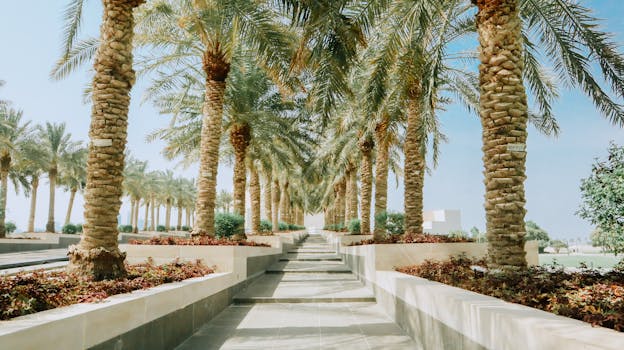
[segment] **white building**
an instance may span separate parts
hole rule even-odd
[[[423,228],[425,233],[440,234],[447,234],[453,231],[461,230],[461,214],[460,210],[452,210],[440,209],[442,210],[424,211],[423,216],[424,221]]]

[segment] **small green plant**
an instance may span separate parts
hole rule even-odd
[[[222,213],[218,213],[215,217],[215,233],[217,237],[227,237],[231,236],[235,234],[239,234],[244,233],[244,219],[241,215],[235,214]]]
[[[272,224],[270,221],[266,220],[261,220],[260,225],[260,232],[263,233],[268,233],[272,232]]]
[[[67,234],[76,234],[78,231],[76,225],[69,223],[71,224],[64,225],[62,229],[62,233]]]
[[[164,232],[166,231],[166,227],[163,225],[158,225],[157,228],[157,232]]]
[[[360,234],[361,228],[359,219],[352,219],[349,223],[348,228],[350,233],[355,235]]]
[[[17,227],[16,226],[13,222],[7,222],[6,221],[5,226],[6,233],[10,234],[16,231]]]
[[[402,235],[404,232],[404,214],[402,213],[390,213],[388,214],[387,215],[387,221],[386,226],[387,230],[390,234],[397,235]]]
[[[119,232],[126,233],[131,233],[133,229],[132,225],[120,225],[118,228]]]
[[[288,224],[283,222],[279,222],[278,225],[278,230],[280,231],[284,231],[288,230]]]
[[[181,231],[189,232],[191,231],[191,227],[187,226],[182,226],[181,229]]]
[[[75,226],[76,228],[76,232],[78,233],[82,233],[83,231],[83,225],[79,223],[80,224],[76,224]]]
[[[298,225],[294,224],[288,224],[288,230],[294,231],[298,230],[302,230],[306,228],[303,226]]]

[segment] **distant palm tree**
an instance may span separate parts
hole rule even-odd
[[[47,155],[47,171],[49,183],[49,204],[48,219],[46,225],[46,232],[55,232],[55,220],[54,216],[55,210],[55,195],[56,185],[59,169],[59,165],[69,152],[73,152],[80,144],[71,140],[71,134],[66,132],[66,123],[59,124],[47,122],[44,126],[37,126],[38,137],[46,151]]]
[[[76,194],[83,191],[86,183],[86,171],[87,149],[82,147],[81,147],[66,153],[59,165],[59,172],[60,174],[59,183],[63,186],[70,192],[70,196],[64,225],[68,225],[70,222],[71,215]]]
[[[34,227],[37,199],[37,195],[40,178],[48,169],[47,165],[48,155],[40,140],[31,136],[23,143],[23,147],[21,147],[21,157],[17,160],[16,167],[21,176],[28,179],[28,187],[25,192],[27,196],[30,196],[30,208],[27,228],[27,232],[34,232],[35,226]]]
[[[127,160],[124,172],[124,179],[123,184],[124,190],[130,198],[131,205],[130,220],[130,224],[134,233],[138,233],[138,219],[139,207],[141,200],[145,195],[145,187],[147,163],[146,161],[140,161],[131,157],[127,156]]]
[[[6,237],[6,230],[5,226],[7,203],[8,185],[8,181],[14,160],[18,159],[23,154],[22,149],[30,133],[29,122],[22,122],[23,115],[21,111],[15,110],[6,106],[0,106],[0,201],[0,238]]]

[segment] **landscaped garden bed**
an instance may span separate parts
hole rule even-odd
[[[177,261],[157,266],[148,261],[147,263],[126,265],[127,275],[124,279],[101,281],[93,281],[82,278],[74,274],[63,271],[46,272],[41,270],[9,276],[0,277],[0,319],[5,320],[20,316],[69,305],[86,302],[96,302],[113,295],[121,294],[196,277],[200,277],[213,273],[214,269],[206,266],[200,262],[181,262]]]
[[[348,246],[353,246],[375,244],[399,244],[422,243],[465,243],[474,242],[472,239],[463,237],[454,237],[446,235],[422,234],[416,235],[388,235],[385,240],[377,241],[373,239],[369,239],[351,243]]]
[[[397,268],[397,271],[495,297],[510,302],[524,305],[587,322],[593,325],[624,331],[624,267],[622,263],[610,272],[604,273],[586,268],[579,272],[569,273],[558,267],[545,267],[533,266],[522,272],[494,273],[487,272],[485,259],[476,259],[459,256],[447,261],[434,261],[430,260],[418,265]]]
[[[199,236],[197,237],[188,238],[168,237],[154,237],[147,240],[130,240],[128,244],[137,245],[176,245],[199,246],[243,246],[266,247],[270,247],[270,245],[265,243],[259,243],[247,240],[233,240],[226,238],[216,238],[208,236]]]

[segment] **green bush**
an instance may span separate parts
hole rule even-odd
[[[352,234],[356,235],[361,233],[361,224],[359,219],[353,219],[349,222],[348,229],[351,234]]]
[[[387,220],[386,227],[387,231],[391,234],[396,234],[400,235],[404,233],[404,214],[402,213],[390,213],[388,214],[387,215]]]
[[[452,238],[463,239],[467,239],[468,237],[468,233],[462,230],[454,230],[450,232],[449,232],[448,236]]]
[[[272,232],[272,224],[270,221],[266,220],[261,220],[260,225],[260,232],[263,233],[268,233]]]
[[[190,232],[191,231],[191,227],[187,226],[182,226],[181,228],[181,232],[182,231]]]
[[[10,234],[16,231],[17,227],[16,226],[13,222],[5,222],[5,227],[6,233]]]
[[[77,229],[76,225],[69,223],[71,224],[64,225],[62,229],[62,233],[67,234],[75,234],[78,232]]]
[[[288,230],[294,231],[306,229],[304,228],[306,227],[298,225],[294,224],[288,224]]]
[[[278,230],[280,231],[284,231],[288,230],[288,224],[283,222],[279,222],[278,225]]]
[[[120,225],[118,228],[119,232],[126,233],[131,233],[133,229],[132,225]]]
[[[83,225],[81,224],[77,224],[75,225],[76,229],[77,234],[78,233],[82,233],[83,231]]]
[[[222,213],[218,213],[215,217],[215,233],[217,237],[227,237],[231,236],[235,234],[239,234],[244,233],[244,219],[241,215],[235,214]]]
[[[158,225],[156,230],[158,231],[156,232],[164,232],[166,231],[166,227],[163,225]]]
[[[346,231],[346,229],[345,225],[341,223],[342,224],[335,224],[327,225],[323,228],[326,230],[339,232]]]

